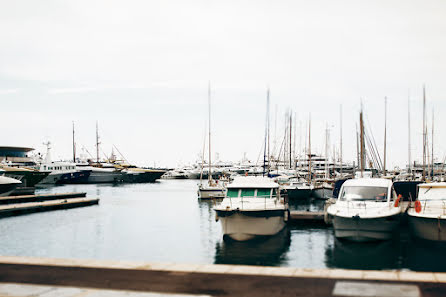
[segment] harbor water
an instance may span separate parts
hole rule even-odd
[[[161,180],[154,183],[142,184],[65,185],[39,189],[36,193],[87,192],[87,196],[91,198],[97,197],[101,199],[99,205],[81,208],[38,213],[0,219],[0,254],[10,256],[98,259],[158,262],[261,265],[282,266],[309,268],[384,269],[446,272],[445,246],[412,239],[405,225],[401,227],[400,237],[392,241],[371,243],[356,243],[337,240],[334,236],[333,229],[322,224],[314,225],[299,223],[291,224],[278,235],[249,242],[236,242],[223,239],[220,223],[215,221],[215,214],[213,210],[213,201],[201,201],[197,199],[197,180]],[[290,201],[290,209],[320,211],[324,202],[308,200],[301,201]]]

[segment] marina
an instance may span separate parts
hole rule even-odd
[[[38,189],[38,194],[85,192],[87,197],[100,197],[100,204],[87,207],[30,214],[0,219],[0,255],[14,256],[125,261],[144,261],[166,263],[222,264],[255,265],[315,269],[324,268],[374,270],[425,271],[445,272],[446,263],[443,256],[444,245],[418,240],[410,235],[408,224],[402,225],[398,236],[390,241],[357,243],[335,239],[333,228],[320,221],[315,224],[305,220],[290,222],[278,235],[244,242],[225,240],[220,222],[215,221],[214,201],[197,199],[197,180],[161,180],[155,183],[134,184],[63,185]],[[310,198],[302,200],[289,201],[290,215],[312,212],[320,217],[325,202]]]

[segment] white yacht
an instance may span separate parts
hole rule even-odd
[[[399,224],[399,220],[401,211],[401,205],[396,201],[397,197],[392,185],[392,181],[386,179],[372,178],[349,179],[342,185],[339,196],[335,203],[328,207],[327,212],[332,218],[336,238],[337,237],[359,242],[391,239]]]
[[[0,175],[0,196],[7,196],[13,192],[22,182],[18,180],[13,178],[7,177]],[[1,171],[0,173],[1,175]]]
[[[224,236],[228,236],[233,239],[239,241],[249,240],[257,236],[268,236],[277,234],[284,228],[289,216],[288,204],[280,195],[279,185],[271,179],[266,177],[254,177],[250,176],[246,177],[241,176],[234,179],[232,183],[228,184],[226,195],[220,204],[214,207],[217,219],[221,221]]]
[[[415,207],[408,210],[408,220],[412,233],[417,237],[433,241],[446,241],[446,182],[440,182],[438,183],[427,183],[418,185],[418,197],[415,203]]]
[[[313,185],[310,185],[305,179],[299,178],[293,178],[288,181],[289,182],[284,183],[283,188],[284,192],[287,194],[289,199],[306,199],[310,197],[313,189]]]

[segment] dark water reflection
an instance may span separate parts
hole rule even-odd
[[[220,222],[215,222],[215,215],[212,201],[199,201],[196,194],[197,182],[188,180],[162,180],[154,184],[100,185],[72,185],[43,188],[39,192],[87,192],[88,196],[101,198],[100,205],[81,208],[40,213],[0,219],[0,255],[70,258],[82,258],[160,262],[237,264],[283,266],[314,268],[395,269],[406,269],[426,271],[446,271],[446,258],[442,255],[446,247],[412,240],[406,231],[402,232],[400,240],[378,243],[362,244],[339,241],[334,238],[333,230],[324,226],[292,224],[276,236],[249,242],[236,242],[229,240],[223,240]],[[290,201],[290,209],[318,211],[322,210],[324,201],[305,199],[298,201]]]

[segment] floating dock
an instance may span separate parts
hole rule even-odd
[[[328,296],[427,297],[446,296],[446,273],[399,271],[383,271],[332,269],[311,269],[287,267],[274,267],[229,265],[128,262],[119,262],[92,260],[31,258],[17,257],[0,257],[0,295],[13,296],[63,296],[67,297],[120,296],[179,296],[179,294],[189,294],[193,296],[306,296],[311,297]]]
[[[319,222],[324,223],[324,212],[322,211],[318,212],[306,211],[290,211],[290,222],[298,222],[302,221],[303,222]]]
[[[37,212],[49,211],[51,210],[66,209],[85,206],[94,205],[99,203],[99,198],[86,198],[86,193],[65,193],[63,194],[31,195],[21,196],[0,197],[0,217],[6,217]]]
[[[0,198],[0,205],[5,204],[19,203],[28,202],[35,202],[52,200],[63,199],[86,197],[86,193],[84,192],[78,192],[76,193],[72,193],[52,194],[30,195],[11,196],[1,197]]]

